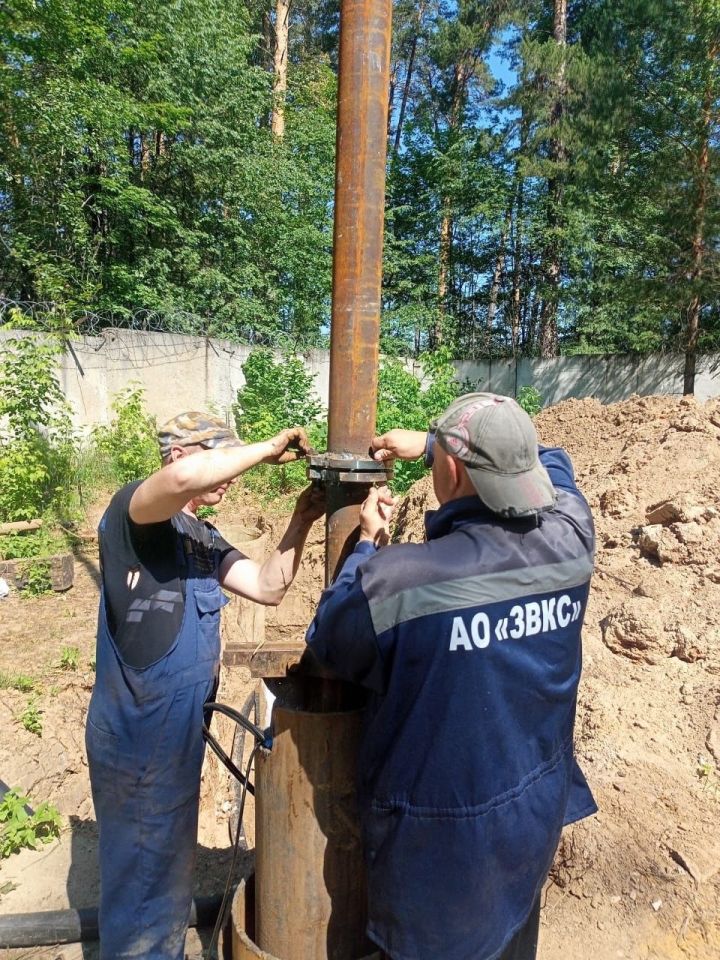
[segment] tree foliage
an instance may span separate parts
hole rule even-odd
[[[455,358],[686,349],[686,387],[692,380],[695,354],[720,341],[718,152],[720,143],[720,7],[715,0],[424,0],[394,0],[382,330],[383,352],[419,355],[442,344]],[[271,135],[275,4],[265,0],[51,0],[7,0],[0,12],[0,299],[51,302],[56,315],[79,317],[89,310],[115,324],[130,323],[138,311],[155,311],[169,328],[293,350],[325,344],[329,332],[338,22],[337,0],[300,0],[290,6],[283,136]]]

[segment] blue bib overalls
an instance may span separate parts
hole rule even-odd
[[[202,730],[204,704],[215,695],[220,659],[219,609],[227,602],[217,580],[217,570],[209,574],[197,570],[191,551],[182,551],[183,537],[178,534],[178,559],[185,574],[185,601],[183,622],[174,643],[163,657],[143,669],[131,668],[121,659],[108,626],[104,596],[101,592],[97,639],[96,680],[87,717],[86,742],[93,799],[99,828],[100,890],[99,928],[102,960],[137,957],[146,960],[182,960],[190,908],[197,840],[200,776],[204,753]]]

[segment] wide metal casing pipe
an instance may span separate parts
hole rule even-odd
[[[274,741],[272,750],[256,757],[256,843],[255,942],[261,950],[282,960],[356,960],[369,954],[372,948],[365,936],[366,912],[366,889],[356,808],[356,760],[361,728],[361,710],[355,709],[333,714],[275,706],[273,715]]]

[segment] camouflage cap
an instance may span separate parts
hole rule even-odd
[[[462,462],[481,500],[493,512],[509,517],[531,516],[554,506],[556,494],[548,473],[539,461],[536,429],[530,417],[512,398],[490,393],[470,393],[455,400],[431,426],[437,440],[445,451]]]
[[[214,448],[244,445],[221,418],[197,411],[189,411],[178,415],[169,420],[159,428],[157,435],[162,460],[168,457],[173,446],[182,446],[203,445],[209,448]]]

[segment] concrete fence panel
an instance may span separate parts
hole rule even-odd
[[[112,399],[131,382],[139,382],[145,390],[147,410],[161,422],[183,409],[206,409],[232,422],[232,407],[239,389],[244,383],[242,366],[254,348],[219,340],[174,334],[107,328],[99,335],[70,341],[58,365],[58,378],[72,409],[75,425],[82,430],[112,420]],[[682,394],[684,357],[679,354],[654,354],[642,356],[571,356],[545,360],[526,358],[456,362],[457,378],[473,389],[514,395],[526,384],[538,389],[546,407],[572,397],[594,397],[604,403],[616,402],[631,395]],[[699,357],[695,396],[700,401],[720,395],[720,353]],[[322,404],[327,405],[329,385],[329,352],[322,350],[311,350],[303,358],[308,371],[315,375],[315,389]],[[0,354],[7,340],[24,334],[0,329]],[[408,359],[406,367],[420,377],[420,364]]]

